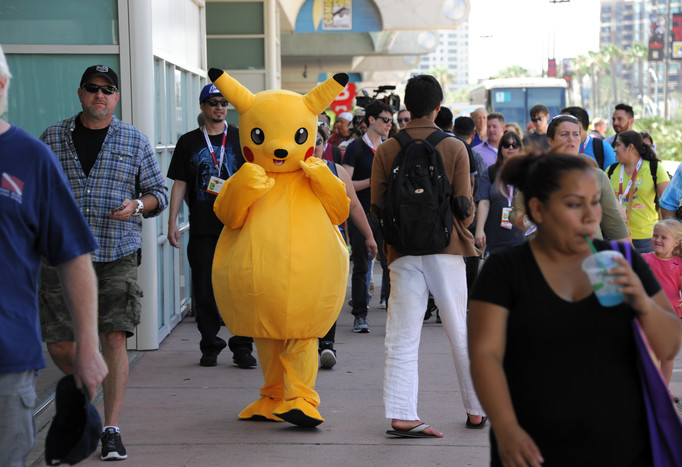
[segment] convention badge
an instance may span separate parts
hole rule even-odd
[[[508,229],[512,229],[512,225],[510,221],[509,222],[509,218],[512,208],[510,207],[504,207],[502,208],[501,217],[501,227]]]
[[[219,194],[225,181],[226,180],[220,179],[221,178],[215,176],[211,176],[207,188],[207,192],[212,194],[217,195]]]

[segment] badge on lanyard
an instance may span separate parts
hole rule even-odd
[[[215,176],[211,176],[207,188],[207,192],[216,195],[218,195],[225,181],[225,180]]]
[[[503,207],[501,213],[501,219],[500,226],[507,229],[512,229],[513,226],[509,220],[512,209],[512,204],[514,188],[510,185],[507,185],[508,192],[504,195],[507,199],[508,203],[508,207]]]

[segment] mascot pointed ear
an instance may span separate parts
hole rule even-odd
[[[341,92],[350,79],[346,73],[339,73],[319,84],[304,96],[304,101],[306,106],[312,113],[316,115],[324,111]],[[216,82],[216,86],[220,89],[220,88]]]
[[[240,114],[248,111],[255,99],[255,95],[242,85],[235,79],[222,70],[211,68],[208,73],[209,77],[214,84],[225,98],[231,103]]]

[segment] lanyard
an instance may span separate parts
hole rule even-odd
[[[631,186],[636,179],[637,174],[642,164],[643,158],[640,157],[638,161],[634,171],[624,191],[623,190],[623,180],[624,166],[622,163],[620,168],[619,191],[618,195],[619,197],[619,202],[622,204],[627,195],[629,194]]]
[[[204,125],[203,129],[203,133],[207,146],[210,151],[213,161],[218,171],[218,176],[220,176],[221,169],[225,152],[227,129],[228,126],[226,122],[224,122],[225,128],[223,132],[223,136],[221,145],[220,158],[219,163],[216,158],[214,149]],[[229,176],[229,169],[228,174]]]
[[[582,154],[585,150],[587,146],[588,146],[591,139],[591,136],[588,134],[584,144],[581,148],[579,152]]]
[[[366,132],[363,136],[363,141],[369,146],[373,153],[374,154],[376,153],[376,149],[373,146]]]
[[[514,192],[514,186],[512,185],[507,185],[507,189],[508,193],[504,195],[508,202],[508,207],[512,207],[512,203]]]

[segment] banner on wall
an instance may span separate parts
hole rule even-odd
[[[663,46],[664,42],[663,21],[661,17],[655,13],[650,15],[649,37],[648,52],[648,61],[660,61],[664,59],[664,53]]]
[[[677,13],[672,15],[672,53],[671,58],[677,60],[682,60],[682,13]]]
[[[352,0],[322,0],[323,4],[323,8],[322,29],[328,31],[341,31],[352,30],[353,26],[352,21]]]
[[[330,105],[331,110],[337,115],[344,112],[351,112],[353,109],[353,101],[356,95],[356,86],[353,82],[349,82],[344,89],[336,98]]]

